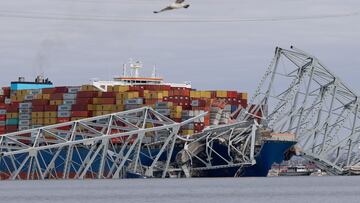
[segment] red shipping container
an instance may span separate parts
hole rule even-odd
[[[71,121],[70,120],[70,118],[57,118],[57,123],[62,123]]]
[[[13,102],[10,104],[6,104],[7,108],[9,106],[17,107],[18,109],[19,105],[19,102]]]
[[[91,98],[96,97],[98,96],[98,92],[96,91],[81,91],[77,93],[77,98]]]
[[[169,91],[171,88],[171,86],[167,85],[163,85],[161,89],[163,91]]]
[[[6,109],[6,104],[2,103],[0,103],[0,109]]]
[[[227,97],[230,98],[237,98],[237,92],[235,91],[227,91]]]
[[[56,105],[47,105],[45,106],[44,107],[44,111],[57,111],[58,110],[58,106]]]
[[[6,111],[10,113],[18,112],[19,110],[18,111],[18,106],[8,105],[6,107]]]
[[[77,98],[76,103],[78,105],[83,105],[92,104],[93,103],[93,99],[91,98]]]
[[[17,131],[17,127],[18,129],[17,125],[7,125],[6,127],[6,131],[9,132],[9,131],[13,132]]]
[[[3,87],[2,90],[3,88],[4,96],[8,96],[6,97],[10,96],[10,91],[11,93],[10,87]]]
[[[2,104],[5,100],[5,96],[1,95],[0,96],[0,102],[2,102]]]
[[[53,93],[55,94],[51,94],[50,97],[51,100],[62,100],[63,98],[63,93]]]
[[[240,103],[239,104],[244,108],[246,108],[248,104],[247,101],[248,100],[240,100]]]
[[[65,126],[61,127],[58,127],[55,129],[67,131],[71,129],[73,127],[69,126]]]
[[[92,114],[91,111],[72,111],[71,114],[72,117],[91,117]]]
[[[61,87],[55,87],[55,93],[68,93],[68,87],[63,86]]]
[[[72,105],[72,110],[75,111],[87,111],[88,109],[87,105],[83,105],[75,104],[76,105]]]
[[[40,112],[44,111],[44,106],[42,105],[38,105],[34,106],[33,104],[32,109],[32,111],[35,112]]]
[[[2,121],[6,120],[6,115],[0,115],[0,121]]]
[[[48,105],[49,104],[49,100],[41,99],[35,99],[33,100],[32,101],[32,105],[35,106],[41,106]]]
[[[46,88],[42,89],[42,94],[53,94],[55,92],[55,88]]]

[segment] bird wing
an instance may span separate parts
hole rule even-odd
[[[163,12],[168,10],[172,10],[173,8],[169,6],[159,11],[155,11],[154,13],[158,13]]]
[[[175,3],[179,3],[179,4],[184,2],[186,0],[176,0]]]

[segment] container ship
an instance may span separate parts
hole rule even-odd
[[[4,134],[87,118],[105,115],[117,112],[141,108],[147,106],[176,122],[181,122],[207,112],[208,114],[190,124],[184,125],[178,133],[182,136],[190,136],[200,134],[210,127],[232,123],[234,114],[248,106],[248,95],[244,92],[219,90],[203,91],[192,89],[190,82],[180,83],[166,83],[161,77],[157,77],[155,69],[151,77],[143,77],[138,73],[142,67],[141,62],[130,63],[130,71],[128,75],[125,66],[121,77],[117,77],[110,81],[94,81],[90,84],[79,86],[54,86],[52,82],[40,76],[33,82],[26,82],[22,76],[18,81],[11,82],[10,87],[3,87],[0,91],[0,134]],[[239,165],[231,168],[206,171],[198,174],[198,176],[205,177],[233,176],[237,175],[244,176],[266,176],[273,163],[280,163],[285,159],[285,154],[296,142],[295,136],[288,136],[284,139],[279,135],[272,133],[262,137],[256,147],[256,164],[245,168],[239,173]],[[180,152],[183,146],[179,145],[173,154]],[[112,144],[121,144],[119,140],[113,139]],[[7,167],[7,163],[0,163],[0,168]],[[222,153],[226,156],[228,152],[225,148]],[[212,160],[221,164],[222,160]],[[218,149],[225,147],[219,144]],[[146,160],[141,164],[146,165]]]

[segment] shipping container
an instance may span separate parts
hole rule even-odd
[[[69,111],[58,111],[57,113],[57,117],[60,118],[67,118],[71,117],[71,112]]]

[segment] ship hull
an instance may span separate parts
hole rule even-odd
[[[214,169],[204,170],[196,176],[192,177],[232,177],[236,176],[249,177],[263,177],[267,175],[273,163],[280,163],[284,160],[286,151],[297,142],[291,141],[283,141],[265,140],[259,152],[256,156],[256,164],[248,167],[244,167],[238,174],[240,166],[226,167]],[[70,170],[68,178],[75,178],[80,166],[82,162],[86,157],[89,151],[85,148],[79,148],[76,153],[73,154],[72,159],[72,167],[68,170]],[[62,150],[56,160],[55,158],[54,169],[50,172],[53,174],[53,178],[62,178],[64,171],[64,162],[63,160],[66,156],[68,150]],[[159,149],[153,149],[151,150],[143,150],[140,154],[140,159],[143,166],[151,166],[152,161],[149,157],[154,157],[159,151]],[[7,169],[16,170],[10,166],[12,166],[11,159],[4,157],[0,164],[0,169],[2,172],[0,175],[0,179],[8,179],[10,174],[6,174]],[[91,166],[91,170],[83,178],[95,178],[100,166],[99,156],[97,160],[96,158]],[[53,157],[50,153],[40,153],[38,155],[38,159],[44,161],[40,161],[40,165],[44,167],[50,163]],[[215,148],[222,156],[227,157],[227,147],[219,144]],[[224,161],[215,157],[211,164],[214,166],[218,166],[225,165]],[[145,177],[135,173],[131,173],[126,176],[129,178],[143,178]],[[24,156],[20,155],[15,155],[18,165],[24,161]],[[23,178],[29,169],[25,166],[22,171],[19,172],[19,176]],[[175,156],[182,148],[176,148],[171,159],[172,163],[175,159]],[[160,161],[166,161],[166,153],[163,153],[160,157]],[[110,169],[106,163],[104,170],[105,176],[109,171]],[[110,159],[106,159],[110,166],[114,163]]]

